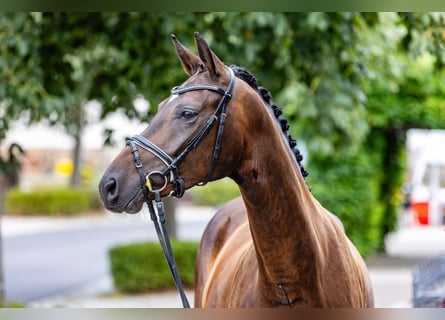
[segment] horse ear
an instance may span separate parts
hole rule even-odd
[[[220,75],[224,74],[225,66],[223,62],[215,55],[209,47],[206,41],[201,36],[198,32],[195,32],[195,38],[197,46],[200,59],[204,63],[208,70],[212,79],[216,79]]]
[[[177,39],[175,35],[171,35],[172,40],[176,50],[177,54],[185,72],[190,76],[194,74],[198,69],[200,64],[202,63],[199,57],[193,53],[188,49]]]

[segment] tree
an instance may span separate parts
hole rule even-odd
[[[41,83],[42,77],[42,71],[39,65],[40,56],[38,51],[39,47],[37,42],[38,30],[36,22],[32,15],[24,13],[3,13],[0,17],[0,90],[0,146],[10,126],[10,122],[24,115],[29,122],[40,120],[44,115],[42,112],[44,98],[48,95]]]
[[[82,107],[87,100],[98,100],[103,106],[102,118],[118,108],[123,108],[129,117],[139,117],[131,101],[139,94],[143,94],[155,106],[171,87],[184,79],[181,68],[176,68],[177,60],[171,46],[169,35],[174,32],[187,43],[191,41],[190,32],[195,29],[202,30],[214,49],[228,61],[248,65],[272,92],[277,92],[277,100],[286,106],[286,111],[292,118],[305,122],[299,133],[311,145],[311,149],[329,153],[342,145],[359,144],[366,130],[366,124],[363,120],[363,93],[359,86],[353,84],[362,78],[360,61],[353,54],[357,49],[354,41],[354,28],[363,24],[372,24],[376,19],[374,14],[332,14],[314,13],[308,14],[236,13],[160,14],[122,13],[66,14],[60,13],[36,13],[21,16],[34,25],[20,32],[32,39],[35,53],[31,58],[36,75],[29,78],[28,82],[33,81],[43,93],[34,103],[37,117],[49,117],[52,123],[63,123],[69,133],[77,137],[84,124]],[[305,108],[295,108],[301,103]],[[331,140],[324,138],[329,133]]]
[[[42,97],[47,95],[40,82],[41,76],[41,71],[34,62],[39,59],[38,52],[38,47],[35,40],[37,33],[36,22],[32,16],[24,13],[10,14],[5,13],[0,16],[0,129],[0,148],[2,147],[3,141],[10,126],[10,122],[24,115],[29,122],[36,121],[41,118],[40,110]],[[20,154],[24,152],[19,145],[11,144],[8,148],[6,155],[0,155],[0,226],[3,213],[3,198],[6,191],[18,182],[18,173],[20,165]],[[2,239],[0,234],[0,301],[4,301],[4,286],[2,254]]]
[[[175,30],[171,22],[172,15],[137,13],[45,13],[37,15],[39,23],[39,51],[43,73],[43,86],[51,97],[49,108],[51,122],[63,124],[67,132],[73,137],[75,142],[74,155],[74,172],[71,180],[73,185],[80,185],[81,134],[86,122],[84,106],[89,100],[98,100],[102,106],[102,118],[121,108],[128,117],[147,119],[148,114],[139,114],[133,102],[138,96],[149,100],[152,105],[157,105],[171,83],[178,79],[179,71],[171,71],[172,59],[176,60],[168,35]],[[176,23],[182,15],[177,15]],[[111,135],[113,131],[107,131]]]
[[[382,225],[384,235],[395,228],[397,206],[400,202],[400,189],[404,181],[405,165],[406,133],[410,128],[439,129],[445,129],[445,75],[444,70],[434,68],[437,59],[426,53],[414,60],[400,59],[405,62],[405,71],[395,88],[384,87],[380,81],[373,82],[370,89],[368,107],[368,120],[371,126],[370,136],[374,139],[380,138],[384,143],[381,165],[388,173],[382,184],[380,197],[382,202],[387,204]]]
[[[385,205],[381,226],[383,236],[394,229],[396,223],[397,211],[400,206],[401,198],[401,187],[404,182],[406,166],[405,144],[407,130],[411,128],[430,128],[443,129],[445,125],[444,117],[445,113],[444,90],[444,67],[445,56],[441,48],[445,39],[443,32],[445,24],[445,15],[441,13],[409,13],[397,15],[396,25],[401,31],[398,38],[392,39],[393,45],[399,50],[392,50],[393,59],[384,67],[380,69],[375,78],[368,82],[367,90],[368,100],[367,106],[368,110],[367,120],[370,126],[369,140],[381,140],[381,157],[380,166],[385,169],[386,174],[382,176],[379,201]]]
[[[403,134],[395,120],[407,111],[393,106],[401,102],[397,99],[380,104],[379,96],[409,95],[413,91],[404,75],[405,57],[417,56],[428,50],[435,58],[434,63],[438,71],[444,63],[443,36],[444,15],[438,13],[230,13],[56,13],[2,14],[0,23],[2,32],[1,53],[5,58],[1,64],[3,80],[0,84],[0,110],[3,114],[0,132],[7,131],[7,121],[25,113],[30,121],[46,118],[52,123],[62,123],[74,137],[79,137],[85,122],[83,107],[88,100],[98,100],[102,106],[102,117],[121,108],[127,116],[147,119],[150,115],[138,113],[133,104],[135,97],[142,96],[151,102],[150,114],[155,112],[157,103],[169,93],[171,87],[182,82],[185,78],[171,45],[169,34],[174,33],[188,46],[192,48],[192,31],[201,31],[213,49],[225,62],[247,66],[258,78],[261,85],[269,89],[292,123],[293,135],[307,144],[311,159],[309,181],[317,181],[313,191],[325,203],[345,219],[348,232],[354,233],[354,240],[366,246],[369,237],[381,239],[392,226],[384,217],[394,217],[395,199],[399,177],[380,174],[391,163],[397,163],[402,154],[393,157],[393,147],[403,144]],[[342,196],[344,205],[339,205],[329,188],[335,182],[346,186]],[[436,103],[425,111],[419,102],[418,116],[441,114],[441,107]],[[350,176],[347,170],[356,172],[353,183],[342,178]],[[359,218],[365,232],[353,231]],[[428,126],[441,126],[431,117]],[[392,166],[399,174],[403,168]],[[356,193],[363,186],[362,195]],[[440,95],[434,95],[439,102]]]
[[[249,14],[229,13],[205,14],[205,19],[211,23],[207,37],[215,40],[216,49],[223,57],[236,55],[232,61],[242,61],[251,68],[260,80],[261,84],[272,90],[278,103],[285,106],[284,111],[292,120],[296,136],[303,139],[309,148],[311,161],[308,167],[311,172],[308,180],[315,195],[328,207],[342,218],[348,233],[364,254],[369,254],[382,247],[384,236],[394,228],[404,170],[404,146],[406,129],[410,127],[443,128],[443,78],[434,71],[421,78],[416,70],[406,77],[407,62],[428,51],[434,56],[434,70],[442,70],[444,58],[443,44],[444,13],[335,13],[281,14],[259,13]],[[418,99],[417,93],[420,89],[422,98]],[[336,185],[336,192],[332,192],[332,185]]]
[[[87,123],[84,107],[89,100],[98,100],[105,106],[104,110],[114,110],[119,106],[125,106],[128,115],[135,111],[132,101],[136,96],[130,79],[120,76],[130,61],[126,52],[118,49],[110,42],[111,32],[107,32],[108,19],[99,13],[95,14],[44,13],[39,15],[40,43],[40,55],[47,58],[41,60],[41,66],[44,71],[43,76],[43,85],[52,98],[50,116],[51,122],[63,124],[67,133],[74,137],[75,145],[73,155],[74,165],[71,184],[75,186],[80,186],[80,173],[82,142],[81,140],[83,129]]]
[[[444,22],[442,14],[442,22],[436,24],[438,16],[434,13],[435,19],[429,20],[430,13],[414,14],[420,19],[432,22],[428,29],[411,23],[406,25],[404,14],[385,13],[379,15],[380,23],[373,27],[372,33],[366,30],[360,33],[360,38],[368,52],[363,61],[369,67],[371,76],[363,82],[363,89],[366,94],[366,121],[369,128],[365,139],[358,151],[367,158],[344,154],[339,158],[332,158],[330,164],[325,163],[331,172],[341,168],[353,158],[353,163],[348,165],[350,167],[357,163],[365,170],[358,175],[362,176],[360,183],[350,183],[357,180],[356,174],[342,184],[349,187],[348,194],[368,194],[367,199],[361,198],[361,204],[355,203],[353,198],[346,201],[354,204],[351,208],[362,208],[369,217],[367,230],[371,231],[361,236],[352,230],[352,238],[357,242],[363,242],[362,252],[371,253],[377,249],[383,249],[384,236],[395,228],[398,209],[402,201],[401,190],[404,178],[406,160],[405,149],[406,131],[410,128],[443,128],[445,107],[444,102],[444,82],[443,69],[438,61],[444,57],[437,54],[437,48],[431,43],[438,43],[433,35],[438,34],[430,30],[441,29],[440,25]],[[337,200],[330,190],[321,190],[322,196],[332,208],[338,208],[352,225],[357,226],[357,219],[364,220],[357,214],[349,215],[355,210],[344,210],[344,203]],[[329,186],[335,184],[347,172],[343,172],[336,178],[326,181]],[[417,38],[406,41],[408,34],[415,34]]]

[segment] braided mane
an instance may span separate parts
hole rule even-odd
[[[302,163],[303,157],[299,149],[298,149],[296,140],[292,138],[288,131],[289,131],[290,126],[287,120],[283,115],[282,109],[273,103],[271,94],[268,90],[263,87],[259,86],[256,77],[252,74],[246,69],[235,65],[231,65],[230,67],[234,72],[237,77],[245,82],[257,92],[262,98],[267,105],[272,108],[273,113],[280,125],[282,132],[284,133],[288,140],[289,145],[294,154],[299,168],[301,173],[305,178],[309,173],[305,170]]]

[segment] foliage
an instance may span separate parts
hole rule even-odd
[[[379,140],[383,142],[378,147],[381,153],[381,161],[377,164],[385,174],[380,186],[380,195],[378,201],[384,205],[384,215],[380,226],[383,235],[395,229],[397,213],[401,204],[401,186],[405,182],[406,158],[405,150],[406,136],[406,131],[411,128],[428,128],[445,129],[445,103],[444,99],[445,93],[445,75],[443,69],[437,69],[437,58],[426,52],[410,59],[401,55],[393,50],[392,54],[397,66],[384,69],[365,85],[368,97],[367,106],[368,112],[366,117],[370,128],[368,140],[374,141]],[[400,43],[395,41],[393,45]]]
[[[24,114],[29,121],[36,121],[46,116],[40,112],[44,109],[44,98],[48,95],[42,85],[42,71],[39,65],[40,58],[38,49],[38,29],[37,24],[32,15],[25,13],[2,13],[0,19],[0,143],[5,137],[10,125],[10,121],[14,120]]]
[[[384,211],[384,204],[380,201],[380,186],[384,176],[380,168],[377,164],[381,161],[377,146],[381,141],[370,141],[369,144],[364,144],[359,153],[347,154],[334,158],[321,157],[313,160],[312,165],[314,169],[308,177],[308,182],[315,197],[330,211],[339,217],[343,224],[347,234],[363,255],[371,254],[381,247],[383,235],[381,228]]]
[[[194,202],[197,205],[216,206],[220,206],[229,201],[235,198],[240,195],[238,187],[232,180],[227,178],[217,181],[211,182],[203,187],[195,188],[190,191]]]
[[[421,55],[425,52],[431,53],[435,58],[435,67],[438,69],[442,69],[445,65],[445,53],[443,45],[445,38],[444,28],[445,22],[445,14],[442,12],[424,13],[400,13],[400,19],[407,28],[407,32],[401,43],[404,50],[410,57],[414,57]]]
[[[12,34],[7,43],[3,42],[3,51],[15,54],[23,47],[28,48],[20,59],[29,62],[30,68],[22,70],[18,63],[12,64],[15,68],[8,67],[6,74],[24,75],[23,84],[17,83],[23,94],[15,92],[0,94],[0,100],[14,101],[14,109],[21,112],[30,106],[36,112],[32,118],[49,117],[52,122],[64,123],[69,133],[75,133],[85,120],[81,106],[88,100],[98,100],[103,105],[102,118],[119,108],[123,108],[128,116],[145,118],[147,114],[139,114],[134,107],[133,100],[139,95],[146,97],[154,105],[167,95],[171,87],[185,78],[177,60],[169,38],[170,33],[176,33],[187,45],[191,45],[191,31],[201,30],[216,52],[228,63],[236,63],[249,66],[272,92],[278,92],[278,101],[295,108],[295,97],[300,95],[300,103],[306,107],[291,111],[295,116],[309,122],[320,121],[322,126],[302,126],[304,136],[320,137],[329,132],[337,140],[328,143],[324,141],[314,142],[316,146],[323,146],[326,152],[334,150],[335,145],[347,145],[341,142],[341,137],[356,142],[363,136],[366,126],[356,106],[363,106],[363,92],[358,84],[363,72],[360,60],[357,56],[355,29],[377,22],[375,14],[345,13],[288,13],[284,14],[262,13],[187,13],[165,14],[128,13],[33,13],[20,15],[13,14],[0,16],[6,34]],[[351,119],[346,123],[339,121],[334,110],[344,110],[343,114]],[[16,32],[23,37],[13,37]],[[13,50],[5,45],[10,42]],[[305,130],[317,130],[317,134]]]
[[[147,115],[138,113],[132,101],[141,94],[154,105],[167,95],[170,88],[185,78],[170,43],[169,34],[174,33],[187,45],[192,47],[191,32],[200,29],[212,47],[226,62],[248,66],[258,77],[263,85],[276,95],[277,103],[286,106],[286,113],[299,123],[298,135],[306,141],[310,150],[328,154],[358,146],[365,138],[368,126],[364,118],[366,95],[361,83],[377,72],[385,72],[385,67],[394,65],[392,51],[387,55],[388,43],[399,44],[403,42],[405,50],[414,54],[427,50],[437,53],[443,37],[440,26],[443,22],[443,14],[313,13],[229,13],[58,13],[4,14],[0,16],[2,64],[4,81],[0,84],[0,102],[8,104],[6,121],[26,110],[32,110],[29,119],[37,120],[47,117],[53,122],[63,122],[69,132],[73,132],[82,115],[81,107],[87,100],[98,100],[103,105],[101,118],[121,107],[128,116],[146,119]],[[390,62],[385,66],[377,62],[378,70],[372,67],[377,60]],[[401,34],[394,38],[394,29]]]
[[[396,86],[386,86],[385,79],[379,78],[374,81],[369,83],[369,89],[370,93],[367,105],[369,110],[368,117],[369,124],[373,127],[384,129],[385,128],[394,128],[405,130],[412,128],[430,128],[445,129],[445,103],[443,98],[445,95],[445,70],[436,70],[434,67],[435,60],[430,54],[425,54],[412,61],[401,58],[400,60],[404,63],[404,72],[403,77],[398,78]]]
[[[71,216],[80,214],[90,210],[96,210],[98,206],[97,192],[89,190],[81,190],[76,188],[66,187],[40,187],[28,192],[24,192],[17,188],[10,190],[5,197],[5,208],[7,213],[11,215],[26,216]]]
[[[111,271],[115,287],[120,291],[128,293],[140,293],[152,290],[174,288],[174,283],[172,277],[168,268],[159,243],[141,243],[115,247],[111,249],[109,253],[111,264]],[[194,286],[194,267],[196,255],[198,248],[198,243],[173,241],[172,245],[178,269],[184,286],[189,287]]]
[[[325,180],[313,183],[322,184],[318,198],[341,217],[345,217],[345,226],[348,233],[362,252],[367,254],[376,249],[383,249],[384,236],[395,228],[397,214],[402,200],[400,195],[406,168],[405,148],[406,130],[417,127],[424,128],[444,128],[444,117],[445,107],[444,98],[444,78],[443,69],[437,69],[437,62],[440,57],[432,55],[425,51],[427,47],[433,52],[429,36],[423,34],[423,40],[428,43],[423,50],[412,51],[405,55],[400,52],[400,47],[407,44],[407,33],[417,33],[416,42],[423,41],[417,31],[411,29],[414,25],[405,25],[399,21],[405,15],[379,14],[380,24],[374,27],[372,31],[365,29],[359,32],[361,41],[366,48],[367,54],[363,56],[363,61],[369,68],[370,77],[364,81],[362,86],[367,98],[365,118],[368,126],[368,131],[362,144],[353,156],[354,161],[349,163],[351,181],[342,181],[342,174],[337,171],[352,158],[348,152],[340,156],[330,157],[321,155],[315,156],[309,167],[314,166],[316,176],[321,178],[320,169],[337,177],[328,186],[335,182],[337,192],[331,193],[324,189]],[[366,201],[356,203],[356,210],[367,215],[367,224],[357,224],[348,218],[345,209],[342,205],[344,200],[355,202],[355,197],[362,198],[362,190],[368,189]],[[353,181],[358,178],[353,176],[357,171],[361,172],[359,177],[361,188],[347,192],[340,192],[342,201],[334,202],[338,190],[352,188],[347,183],[354,185]],[[369,157],[373,162],[374,170],[373,174],[365,174],[366,165],[357,159],[358,154]],[[429,20],[428,14],[415,14],[424,19]],[[360,212],[356,217],[360,219]]]
[[[0,308],[26,308],[26,305],[22,304],[22,303],[6,301],[0,301]]]
[[[412,127],[443,128],[444,111],[443,102],[444,27],[445,13],[321,13],[215,12],[199,13],[1,13],[0,19],[0,144],[12,120],[24,115],[30,122],[46,118],[52,123],[62,123],[75,137],[86,122],[84,102],[95,99],[102,104],[101,119],[120,108],[128,116],[145,120],[156,111],[154,106],[185,78],[168,36],[174,32],[183,43],[192,49],[192,31],[201,31],[215,52],[228,64],[232,63],[248,67],[258,78],[261,85],[269,89],[292,123],[293,135],[305,141],[311,158],[307,166],[314,178],[326,172],[344,174],[343,165],[348,164],[351,172],[357,172],[355,186],[369,186],[368,198],[360,202],[354,202],[355,193],[350,189],[349,199],[356,204],[358,212],[375,212],[363,226],[364,239],[359,240],[358,231],[354,241],[366,242],[368,229],[380,220],[381,236],[391,228],[402,170],[403,144],[406,129]],[[371,152],[378,172],[387,172],[366,177],[370,165],[362,157],[371,155],[365,145],[379,140]],[[138,96],[146,98],[152,107],[148,113],[137,111],[132,101]],[[427,53],[433,58],[430,69],[423,69],[416,59]],[[328,192],[320,192],[320,201],[330,203]],[[324,180],[316,180],[317,187],[328,190]],[[348,183],[340,176],[329,178],[340,183]],[[113,141],[112,131],[108,130],[106,141]]]
[[[295,133],[307,143],[309,149],[326,154],[331,154],[336,151],[359,145],[368,129],[363,117],[365,96],[360,85],[361,79],[366,76],[366,67],[356,53],[361,49],[359,40],[356,35],[356,30],[368,24],[372,25],[377,22],[375,14],[345,13],[287,13],[283,14],[263,13],[210,13],[204,15],[204,19],[210,23],[212,27],[204,32],[204,36],[210,40],[212,48],[222,56],[225,61],[245,65],[255,73],[262,86],[266,87],[275,95],[277,103],[285,107],[286,114],[294,121],[299,121]]]
[[[30,106],[36,112],[32,118],[48,117],[54,122],[62,122],[71,133],[84,121],[81,106],[88,100],[99,100],[103,106],[101,118],[121,107],[129,117],[147,118],[147,114],[139,114],[132,103],[138,95],[145,96],[153,106],[166,96],[172,86],[178,84],[184,77],[170,42],[169,35],[174,32],[187,45],[191,46],[191,32],[200,29],[213,48],[228,63],[235,63],[247,66],[261,79],[261,83],[275,94],[277,102],[286,107],[286,113],[299,123],[298,135],[306,141],[310,150],[328,154],[359,146],[369,128],[364,118],[366,96],[361,82],[373,74],[371,59],[376,56],[380,41],[390,41],[386,27],[390,24],[406,31],[402,36],[407,49],[417,52],[409,39],[418,43],[424,39],[430,25],[436,25],[442,19],[440,14],[393,15],[388,23],[388,14],[366,13],[233,13],[83,13],[5,14],[1,16],[7,40],[3,42],[3,52],[14,53],[7,58],[15,57],[29,63],[5,63],[8,67],[3,74],[23,75],[23,83],[17,83],[23,95],[14,91],[0,96],[0,100],[14,101],[14,110],[20,111]],[[379,36],[378,41],[363,41],[363,34]],[[421,48],[434,50],[436,41]],[[383,56],[385,51],[380,49],[380,60],[387,61]],[[420,20],[422,29],[416,32]],[[6,86],[11,90],[10,82],[5,81]],[[439,28],[435,28],[434,35],[438,35]],[[22,37],[12,37],[17,33]]]

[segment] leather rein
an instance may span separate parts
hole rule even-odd
[[[133,136],[127,143],[133,155],[135,166],[139,175],[141,189],[150,212],[150,217],[154,224],[159,241],[174,281],[181,297],[182,303],[184,308],[189,308],[190,306],[184,291],[177,268],[165,222],[165,213],[160,193],[167,187],[168,183],[173,184],[173,189],[169,196],[182,197],[185,191],[184,181],[180,176],[178,170],[178,166],[191,151],[196,148],[207,135],[218,120],[219,119],[217,134],[209,170],[205,178],[197,185],[205,185],[212,177],[220,151],[226,115],[227,106],[232,96],[235,79],[234,71],[228,67],[230,78],[229,83],[226,90],[216,86],[208,84],[201,84],[182,87],[175,87],[171,90],[171,94],[178,95],[191,91],[204,90],[213,91],[223,95],[214,113],[208,119],[203,127],[192,137],[179,155],[174,159],[163,150],[153,143],[140,135]],[[152,171],[146,174],[143,169],[140,154],[137,146],[152,153],[164,163],[166,167],[163,171]],[[150,177],[158,176],[164,178],[164,183],[159,189],[154,189]]]

